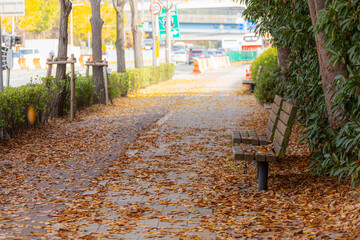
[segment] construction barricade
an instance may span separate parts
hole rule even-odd
[[[202,73],[208,71],[214,70],[220,68],[227,68],[231,66],[229,59],[229,57],[212,57],[210,58],[195,58],[193,64],[194,64],[193,73]]]

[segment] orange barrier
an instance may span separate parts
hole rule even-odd
[[[194,59],[193,64],[194,67],[193,72],[194,73],[196,74],[201,73],[199,65],[199,63],[198,59]]]
[[[229,57],[212,57],[210,58],[198,58],[194,59],[194,66],[193,73],[200,73],[220,68],[226,68],[231,66],[229,59]]]
[[[18,62],[20,67],[20,69],[25,69],[29,70],[29,68],[26,64],[26,59],[24,58],[19,58]]]
[[[246,69],[246,75],[245,80],[251,80],[252,75],[252,71],[250,67],[248,71],[248,69]]]
[[[34,67],[37,69],[41,69],[40,58],[34,58],[33,61]]]
[[[229,67],[231,67],[231,64],[228,56],[226,57],[225,58],[226,62],[226,66]]]
[[[82,54],[81,56],[80,54],[79,61],[80,65],[83,67],[85,66],[85,62],[87,61],[92,62],[93,60],[93,56],[90,54]]]

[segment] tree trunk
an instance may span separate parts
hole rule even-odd
[[[336,75],[343,75],[346,71],[346,65],[342,64],[333,66],[333,63],[328,64],[330,57],[330,53],[326,49],[326,39],[324,33],[315,34],[315,37],[320,69],[321,76],[326,107],[328,115],[328,120],[331,128],[335,130],[338,126],[337,119],[335,115],[336,111],[332,111],[333,101],[332,97],[336,91],[332,88]],[[308,0],[308,4],[313,25],[315,25],[317,20],[319,16],[319,11],[326,7],[326,0]]]
[[[144,66],[143,62],[142,49],[142,33],[139,26],[138,7],[138,0],[130,0],[132,19],[132,30],[133,38],[134,52],[135,68],[143,68]]]
[[[92,31],[92,53],[94,62],[102,62],[102,41],[101,32],[104,21],[101,19],[100,10],[100,4],[101,0],[90,0],[92,12],[92,16],[90,20]],[[103,77],[103,67],[93,67],[93,77],[95,81],[95,102],[105,104],[104,78]]]
[[[171,45],[171,36],[172,38],[171,29],[171,17],[172,3],[169,8],[169,6],[167,6],[166,11],[166,40],[165,55],[166,63],[170,63]],[[169,0],[167,0],[167,5],[169,5]]]
[[[278,54],[278,58],[279,66],[285,71],[283,72],[287,72],[288,65],[286,63],[290,55],[291,51],[292,50],[288,47],[278,47],[277,50]]]
[[[282,76],[282,80],[285,81],[285,75],[288,70],[288,66],[287,61],[290,55],[291,51],[292,50],[288,47],[279,47],[277,48],[278,56],[278,61],[279,65],[283,70]]]
[[[64,84],[61,84],[61,81],[64,81],[66,77],[66,65],[56,65],[56,72],[55,83],[58,88],[54,93],[52,101],[52,116],[55,117],[64,116],[64,107],[66,95]],[[57,57],[62,57],[67,58],[68,34],[68,18],[72,8],[72,4],[70,0],[60,0],[60,5],[61,9],[60,18],[59,40],[58,49],[58,53]]]
[[[117,59],[117,71],[120,72],[125,72],[126,70],[125,55],[125,50],[124,46],[125,42],[124,36],[125,32],[123,11],[126,1],[127,0],[113,0],[113,4],[116,11],[116,13],[117,39],[115,45],[116,45]]]

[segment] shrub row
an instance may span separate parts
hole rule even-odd
[[[280,80],[275,76],[280,70],[277,59],[277,48],[270,48],[263,53],[253,61],[251,65],[252,73],[252,80],[256,82],[256,84],[254,93],[257,100],[260,104],[264,104],[266,102],[270,102],[274,99],[275,95],[279,93],[279,89],[278,85]],[[257,74],[260,66],[262,67],[261,72]]]
[[[31,127],[27,120],[27,113],[30,106],[34,108],[36,117],[34,125],[40,125],[46,122],[51,117],[51,106],[53,94],[57,89],[52,78],[47,87],[44,83],[38,84],[30,83],[26,85],[14,88],[12,87],[5,88],[4,92],[0,92],[0,132],[6,132],[6,138],[12,137],[20,131]],[[146,67],[143,69],[130,69],[123,73],[112,73],[110,76],[109,92],[112,99],[121,96],[126,96],[129,92],[138,90],[152,84],[172,78],[175,71],[175,64],[162,64],[158,67]],[[78,109],[92,105],[95,91],[93,78],[77,75],[75,80],[76,100],[76,109]],[[68,113],[70,104],[70,81],[68,77],[63,82],[62,92],[65,96],[66,102],[64,106],[64,111]]]
[[[111,74],[109,79],[110,83],[110,95],[113,97],[126,96],[130,92],[136,91],[149,85],[157,83],[166,80],[170,79],[174,75],[175,69],[175,64],[161,64],[159,67],[149,66],[142,69],[130,69],[123,73],[118,73],[116,72]]]

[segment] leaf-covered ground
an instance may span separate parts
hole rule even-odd
[[[232,161],[231,131],[248,128],[260,130],[265,129],[268,113],[257,103],[252,95],[242,93],[239,80],[245,69],[244,65],[162,83],[138,92],[127,98],[117,99],[112,107],[94,106],[80,112],[74,122],[63,119],[53,120],[43,128],[34,129],[2,145],[0,151],[0,239],[262,239],[360,239],[360,199],[359,189],[350,189],[349,183],[312,175],[307,170],[310,153],[296,145],[301,129],[295,126],[286,159],[270,165],[269,191],[261,192],[256,191],[255,169],[251,164],[247,165],[248,172],[244,174],[244,163]]]

